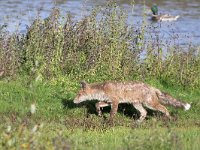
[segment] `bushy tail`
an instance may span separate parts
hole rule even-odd
[[[170,95],[167,93],[159,91],[161,90],[155,89],[155,91],[158,97],[160,102],[165,105],[170,105],[178,108],[182,108],[186,110],[189,110],[191,106],[190,104],[182,102],[174,98]]]

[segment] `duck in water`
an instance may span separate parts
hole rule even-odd
[[[179,15],[175,16],[172,16],[168,14],[160,14],[159,16],[158,12],[158,8],[157,5],[153,5],[151,8],[151,10],[153,14],[152,13],[152,18],[150,18],[154,21],[176,21],[179,17]]]

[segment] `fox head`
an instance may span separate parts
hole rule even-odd
[[[93,94],[93,90],[91,89],[89,84],[83,81],[79,84],[81,84],[81,89],[80,90],[76,96],[74,100],[74,103],[78,103],[77,104],[84,101],[93,99],[91,97],[92,92]]]

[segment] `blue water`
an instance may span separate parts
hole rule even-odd
[[[61,8],[61,14],[63,17],[68,13],[66,12],[71,12],[75,19],[79,19],[85,15],[87,15],[94,6],[102,6],[106,5],[106,0],[97,1],[97,0],[42,0],[32,0],[34,1],[26,0],[0,0],[0,25],[7,24],[7,30],[11,32],[17,31],[25,34],[27,25],[30,25],[37,16],[44,18],[48,17],[52,8],[55,6]],[[159,12],[175,15],[180,15],[180,17],[177,21],[173,22],[160,22],[155,23],[147,20],[147,24],[155,27],[157,26],[162,27],[157,30],[161,39],[165,40],[165,44],[169,38],[176,39],[176,43],[178,43],[183,46],[191,44],[196,45],[200,45],[200,1],[196,0],[183,0],[179,1],[163,0],[158,0],[156,2],[159,7]],[[135,0],[135,4],[132,6],[132,0],[117,0],[118,4],[122,6],[129,14],[128,21],[129,24],[139,25],[142,21],[144,5],[143,1]],[[155,1],[146,1],[145,6],[148,9]],[[151,17],[147,15],[147,19]],[[151,34],[151,31],[148,33]]]

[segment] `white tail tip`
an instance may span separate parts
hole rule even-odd
[[[190,109],[191,105],[187,103],[184,107],[186,111]]]

